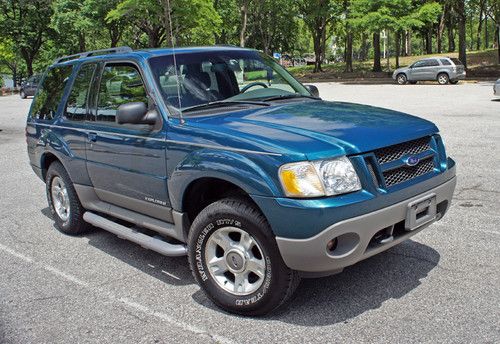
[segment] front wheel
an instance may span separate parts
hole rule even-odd
[[[21,90],[20,93],[20,98],[22,99],[26,99],[27,97],[26,92],[25,94],[24,90]]]
[[[195,279],[210,299],[221,308],[229,312],[245,315],[263,315],[270,312],[286,302],[293,294],[300,280],[298,273],[288,268],[284,263],[269,225],[261,212],[246,200],[228,198],[213,203],[204,209],[196,218],[191,227],[188,241],[190,266]]]
[[[405,74],[401,73],[402,74],[398,74],[396,80],[397,78],[397,83],[400,85],[405,85],[407,82],[407,78]]]

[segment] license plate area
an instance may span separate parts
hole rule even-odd
[[[407,212],[405,222],[405,230],[411,231],[419,227],[435,220],[436,216],[436,194],[431,194],[420,199],[414,201],[408,204],[407,208]]]

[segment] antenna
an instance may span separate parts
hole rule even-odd
[[[168,21],[169,21],[170,36],[172,44],[172,51],[176,81],[178,97],[179,108],[179,112],[180,124],[184,124],[185,122],[182,112],[181,94],[180,87],[179,77],[176,58],[175,50],[175,46],[173,33],[172,22],[171,13],[170,0],[167,0]]]

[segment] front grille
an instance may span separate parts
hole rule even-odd
[[[413,155],[421,153],[427,151],[431,149],[430,144],[430,137],[424,137],[419,139],[418,139],[387,147],[379,149],[374,152],[379,164],[383,164],[397,160],[406,155]]]
[[[387,187],[389,187],[423,175],[433,171],[434,167],[433,157],[431,157],[421,161],[415,166],[401,166],[401,167],[383,172],[384,179]]]

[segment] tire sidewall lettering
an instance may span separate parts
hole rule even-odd
[[[219,286],[212,280],[206,266],[204,251],[205,245],[208,238],[216,229],[229,226],[236,227],[243,229],[242,222],[234,218],[225,217],[221,217],[213,220],[205,225],[196,239],[194,256],[196,269],[200,278],[202,283],[209,283],[218,289],[221,290]],[[255,293],[245,296],[232,295],[224,291],[223,292],[226,297],[230,297],[235,305],[239,307],[243,307],[255,304],[262,300],[267,295],[270,290],[272,282],[272,271],[271,258],[266,251],[264,258],[266,262],[266,272],[265,279],[261,287]],[[253,233],[245,230],[257,240],[258,240]]]

